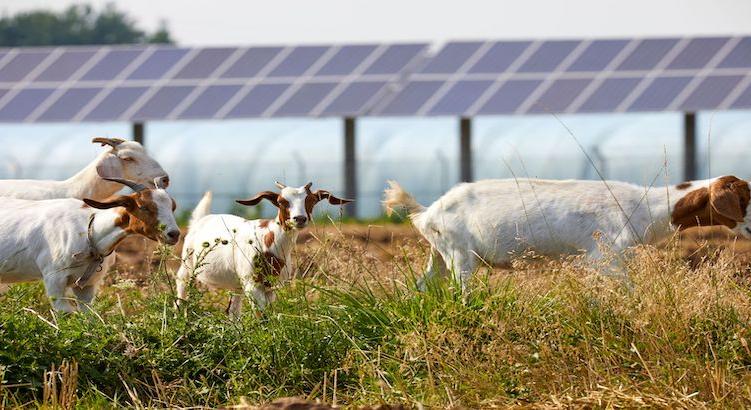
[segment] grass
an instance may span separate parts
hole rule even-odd
[[[317,235],[315,243],[300,248],[300,265],[305,268],[304,276],[281,289],[277,303],[260,319],[248,308],[239,320],[230,320],[225,313],[227,293],[194,293],[185,309],[173,309],[174,298],[169,281],[173,272],[159,269],[148,273],[147,286],[136,288],[126,279],[105,287],[95,305],[96,314],[53,315],[41,284],[17,285],[0,298],[0,407],[59,405],[66,407],[142,406],[148,407],[226,406],[241,403],[266,403],[278,397],[299,396],[345,406],[384,403],[446,407],[530,406],[535,407],[751,407],[751,296],[743,278],[744,268],[727,252],[692,270],[675,249],[638,248],[627,256],[629,283],[597,274],[599,267],[587,265],[581,259],[547,260],[524,254],[514,263],[514,271],[482,271],[475,275],[471,293],[462,297],[450,281],[433,282],[425,293],[415,292],[413,278],[422,270],[426,248],[410,241],[393,250],[399,256],[386,262],[372,257],[367,248],[335,235]]]

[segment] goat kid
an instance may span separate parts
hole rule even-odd
[[[164,189],[151,189],[131,181],[112,178],[108,181],[128,186],[134,190],[133,194],[120,196],[106,202],[101,202],[91,199],[59,199],[36,201],[7,198],[0,201],[0,283],[12,283],[42,280],[54,308],[59,311],[68,312],[75,311],[76,307],[69,296],[73,295],[81,308],[88,309],[96,294],[101,280],[114,260],[113,249],[127,236],[137,234],[153,240],[173,245],[178,241],[180,233],[173,214],[176,204]]]
[[[341,205],[352,201],[338,198],[324,190],[311,191],[312,182],[300,187],[288,187],[277,182],[280,192],[264,191],[249,199],[236,201],[242,205],[254,206],[266,199],[279,210],[274,220],[247,220],[237,216],[226,214],[210,215],[211,193],[207,192],[196,207],[192,215],[182,254],[183,263],[177,274],[177,289],[178,303],[187,298],[187,287],[193,274],[196,281],[211,289],[227,289],[241,293],[232,296],[227,312],[237,317],[241,311],[243,293],[253,299],[260,312],[274,300],[273,282],[283,282],[294,276],[294,262],[291,254],[300,229],[304,228],[311,219],[314,206],[326,198],[330,204]]]
[[[43,180],[0,180],[0,197],[9,197],[13,198],[35,200],[73,198],[81,199],[86,198],[102,201],[113,195],[122,189],[121,185],[110,180],[114,178],[129,180],[153,188],[166,188],[169,183],[169,177],[157,161],[150,157],[140,143],[114,138],[99,138],[93,138],[92,142],[111,147],[108,151],[102,153],[93,161],[82,170],[69,179],[63,181]]]
[[[470,275],[481,261],[493,264],[509,264],[513,255],[531,249],[541,254],[551,256],[584,252],[594,259],[602,258],[598,244],[603,243],[617,253],[642,242],[654,243],[669,236],[674,230],[697,226],[723,225],[746,237],[751,237],[750,183],[733,176],[724,176],[707,180],[687,182],[674,186],[650,189],[627,183],[611,181],[560,181],[529,179],[487,180],[457,185],[427,208],[417,203],[414,198],[392,180],[385,192],[384,207],[389,214],[397,207],[406,207],[414,225],[432,246],[425,274],[418,284],[423,290],[430,277],[452,272],[464,290]]]

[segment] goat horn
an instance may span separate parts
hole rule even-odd
[[[305,189],[305,190],[309,192],[311,187],[312,187],[312,182],[307,183],[304,187]]]
[[[108,145],[109,145],[115,148],[122,143],[126,141],[125,140],[117,138],[111,138],[97,137],[92,139],[92,143],[99,143],[103,145],[101,146]]]
[[[134,182],[126,179],[116,178],[102,178],[109,181],[110,181],[119,183],[127,186],[133,190],[135,192],[139,192],[148,189],[145,185]]]
[[[279,189],[283,189],[287,187],[286,185],[280,182],[276,181],[275,180],[275,184]]]

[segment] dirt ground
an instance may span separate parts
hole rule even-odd
[[[329,225],[308,227],[299,234],[297,251],[300,265],[309,265],[326,256],[321,252],[331,252],[333,242],[341,243],[346,241],[350,246],[335,246],[332,248],[345,252],[357,252],[369,259],[389,264],[402,255],[405,247],[415,247],[427,250],[427,243],[410,224],[399,225],[393,224],[383,225],[344,224],[336,226]],[[676,238],[656,245],[660,247],[676,246],[681,255],[689,261],[692,266],[696,266],[703,261],[716,255],[718,250],[730,249],[743,264],[751,267],[751,240],[735,236],[731,231],[723,228],[712,227],[710,228],[692,228],[677,234]],[[146,279],[144,273],[153,271],[160,259],[155,255],[156,244],[142,237],[130,237],[121,244],[117,251],[117,261],[115,266],[119,279],[128,278],[138,282]],[[175,257],[168,260],[168,267],[174,271],[179,267],[179,259]],[[179,256],[182,245],[182,239],[175,248],[174,254]],[[301,270],[311,270],[310,266],[301,266]],[[417,261],[417,266],[422,266],[424,261]],[[109,280],[114,280],[110,274]]]

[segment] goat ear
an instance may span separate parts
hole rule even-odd
[[[116,207],[124,207],[127,209],[134,209],[137,205],[134,199],[129,196],[121,196],[107,202],[101,202],[87,198],[82,199],[85,203],[93,208],[102,209],[108,209]]]
[[[339,198],[333,195],[329,191],[323,190],[317,190],[313,195],[317,197],[318,201],[325,199],[327,199],[330,204],[336,205],[340,205],[348,203],[355,201],[350,199]]]
[[[97,137],[92,139],[92,143],[99,143],[103,146],[107,145],[111,146],[115,148],[120,144],[126,141],[122,140],[124,139],[114,138]]]
[[[712,184],[709,189],[710,195],[710,204],[713,211],[722,216],[737,222],[742,222],[744,219],[744,213],[741,207],[741,198],[736,190],[735,183],[738,179],[729,181],[723,179]]]
[[[278,194],[274,192],[270,191],[264,191],[257,194],[253,197],[248,199],[242,200],[236,200],[237,203],[248,206],[253,206],[258,204],[261,200],[265,199],[271,202],[274,206],[278,207],[279,205],[278,198]]]
[[[98,175],[102,178],[124,178],[122,164],[120,159],[116,155],[112,153],[107,153],[105,157],[98,162],[96,166],[96,170]]]
[[[686,195],[677,202],[673,210],[672,217],[672,223],[675,225],[679,225],[683,228],[694,226],[697,224],[696,218],[699,217],[706,208],[709,201],[709,190],[706,188],[701,188],[687,193]]]

